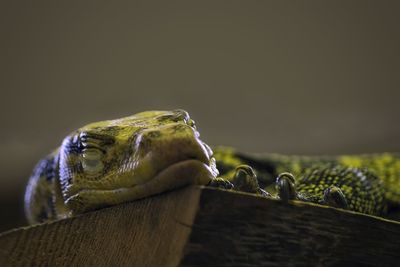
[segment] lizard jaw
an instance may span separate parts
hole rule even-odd
[[[138,184],[131,187],[124,187],[115,189],[107,190],[86,189],[80,191],[66,200],[65,203],[71,210],[71,215],[83,213],[88,211],[143,198],[154,195],[190,184],[199,185],[206,185],[218,175],[215,165],[215,161],[211,160],[211,164],[207,165],[199,160],[191,159],[175,163],[169,166],[160,172],[152,179],[142,184]]]

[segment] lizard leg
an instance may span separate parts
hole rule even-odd
[[[338,208],[346,209],[348,208],[348,204],[345,196],[340,188],[335,186],[331,186],[324,190],[324,193],[322,203],[323,204],[331,206]]]
[[[250,166],[246,165],[238,165],[240,166],[236,167],[235,173],[232,181],[234,185],[234,190],[239,191],[245,192],[254,193],[267,197],[268,197],[272,196],[267,192],[265,190],[261,189],[258,183],[257,177],[254,171]]]
[[[279,174],[276,180],[276,189],[278,196],[281,200],[286,201],[290,200],[297,199],[297,192],[295,186],[295,177],[290,173],[286,172]]]

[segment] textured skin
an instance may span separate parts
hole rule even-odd
[[[211,156],[211,149],[200,140],[193,121],[185,111],[181,110],[173,111],[154,111],[144,112],[128,117],[116,120],[98,122],[90,124],[73,132],[64,139],[61,147],[38,163],[29,181],[25,196],[25,208],[27,217],[30,223],[34,223],[66,217],[92,210],[145,197],[188,184],[206,185],[218,175],[214,160]]]
[[[67,136],[60,147],[36,165],[27,187],[25,197],[26,214],[30,224],[67,217],[88,211],[149,196],[188,184],[210,185],[229,189],[234,185],[237,190],[256,193],[268,197],[277,197],[274,191],[276,185],[275,180],[280,173],[289,172],[295,176],[296,199],[328,205],[324,193],[329,186],[336,186],[342,191],[348,203],[348,209],[374,215],[381,215],[387,213],[387,207],[397,207],[400,201],[400,157],[396,154],[385,154],[352,156],[322,157],[287,156],[270,154],[262,155],[251,155],[238,152],[231,148],[223,147],[210,148],[200,140],[193,121],[185,110],[153,111],[139,113],[122,119],[93,123],[81,128]],[[218,170],[223,179],[218,177]],[[261,189],[269,191],[271,195]]]
[[[298,193],[298,199],[323,204],[323,198],[324,190],[330,186],[337,186],[342,190],[349,203],[348,209],[374,215],[384,215],[390,210],[397,209],[400,205],[400,154],[391,153],[360,155],[324,156],[317,157],[301,156],[291,156],[272,154],[252,154],[242,153],[228,147],[217,147],[213,149],[220,175],[227,178],[234,177],[236,165],[245,164],[252,166],[257,175],[260,186],[272,193],[275,189],[275,179],[280,173],[287,172],[292,173],[296,178],[296,189]]]

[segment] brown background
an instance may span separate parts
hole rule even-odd
[[[15,1],[2,1],[0,5],[0,124],[0,202],[1,230],[24,224],[21,207],[24,187],[36,161],[59,145],[63,137],[71,131],[89,122],[126,116],[143,110],[182,108],[188,110],[196,121],[205,141],[211,144],[233,145],[243,150],[288,153],[315,154],[358,153],[391,151],[400,151],[398,114],[400,91],[400,1],[216,1],[84,1],[70,2],[41,1],[22,3]]]

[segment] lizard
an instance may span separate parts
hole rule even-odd
[[[366,155],[325,157],[289,156],[273,154],[258,155],[242,153],[230,147],[211,147],[202,141],[195,123],[186,111],[178,109],[170,111],[147,111],[123,118],[92,123],[82,127],[65,137],[60,146],[36,165],[29,179],[25,194],[25,211],[28,221],[32,224],[69,217],[90,211],[154,195],[176,188],[191,184],[209,186],[252,193],[284,201],[293,200],[312,202],[374,215],[385,215],[388,211],[388,207],[397,207],[400,202],[400,158],[398,154],[388,153]]]

